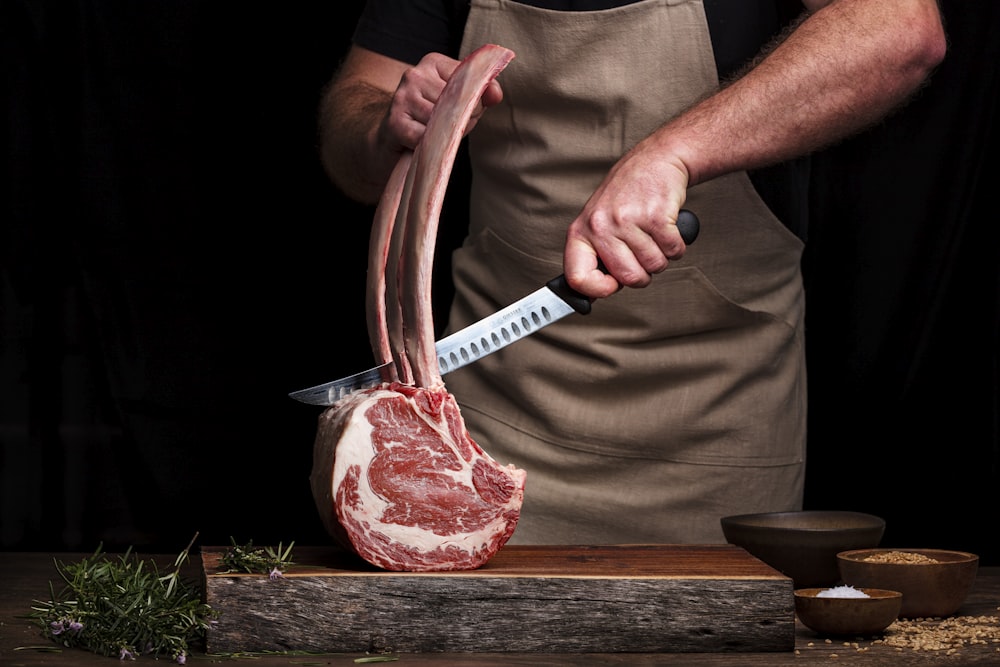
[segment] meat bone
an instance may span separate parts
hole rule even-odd
[[[467,56],[453,74],[436,104],[423,136],[412,155],[404,153],[391,175],[376,212],[371,239],[367,312],[370,340],[376,359],[389,372],[383,378],[423,387],[442,386],[435,349],[431,283],[437,228],[447,186],[464,131],[487,86],[514,58],[514,52],[496,45],[486,44]],[[379,275],[396,276],[396,280],[386,279],[379,285]]]

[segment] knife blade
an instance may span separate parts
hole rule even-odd
[[[590,299],[569,287],[563,274],[547,282],[544,286],[504,308],[438,341],[435,345],[440,373],[443,375],[474,362],[507,346],[573,313],[589,314],[593,305]],[[394,362],[390,361],[362,372],[323,384],[289,393],[290,398],[312,405],[329,406],[352,392],[376,386],[383,382],[382,372]],[[692,244],[697,237],[700,229],[699,219],[690,211],[682,208],[677,219],[678,229],[686,244]]]

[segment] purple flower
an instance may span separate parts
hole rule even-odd
[[[125,660],[126,658],[131,660],[135,660],[135,656],[133,652],[127,647],[123,646],[120,653],[120,660]]]
[[[176,656],[176,662],[181,665],[187,664],[186,663],[186,655],[183,651]]]
[[[84,625],[83,623],[73,620],[75,621],[70,622],[69,626],[69,630],[73,632],[78,633],[83,629]]]
[[[269,579],[274,580],[283,577],[283,573],[276,567],[274,567],[269,574]]]
[[[50,622],[50,627],[52,635],[56,636],[62,633],[66,628],[66,626],[63,620],[59,620]]]

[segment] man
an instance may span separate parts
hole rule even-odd
[[[325,96],[321,117],[324,163],[334,183],[357,200],[374,202],[400,154],[414,147],[456,60],[488,41],[513,49],[517,58],[486,91],[469,135],[472,181],[469,234],[452,260],[456,292],[448,327],[455,330],[519,298],[562,271],[572,287],[599,301],[587,318],[569,318],[447,377],[474,438],[496,459],[528,470],[523,513],[513,541],[523,543],[722,542],[718,518],[727,514],[800,508],[805,464],[806,383],[803,342],[804,298],[799,264],[805,235],[801,191],[804,163],[790,162],[881,119],[916,90],[945,55],[945,37],[935,0],[840,0],[805,2],[806,10],[777,40],[766,41],[781,26],[776,2],[649,0],[610,3],[494,0],[402,2],[369,1],[346,60]],[[687,249],[674,224],[682,205],[702,220],[699,241]]]

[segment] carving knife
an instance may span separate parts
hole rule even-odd
[[[572,313],[589,314],[592,306],[591,300],[568,286],[564,275],[559,275],[541,288],[506,307],[438,341],[435,346],[441,375],[462,367],[509,345]],[[390,361],[369,370],[309,388],[292,392],[288,395],[297,401],[314,405],[328,406],[355,391],[376,386],[383,382],[382,371],[394,362]],[[690,211],[682,208],[677,219],[678,230],[687,245],[693,243],[700,229],[699,219]]]

